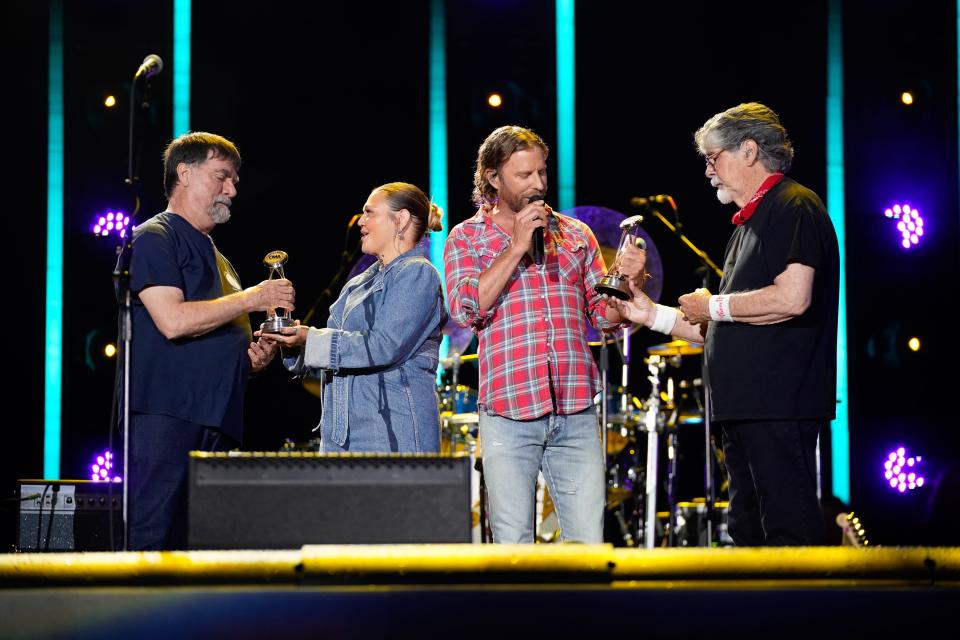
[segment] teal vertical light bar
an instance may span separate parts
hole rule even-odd
[[[47,479],[60,479],[62,375],[62,322],[63,300],[64,148],[63,47],[63,0],[50,0],[48,94],[48,139],[46,289],[44,428],[44,448],[43,477]]]
[[[191,70],[191,0],[174,0],[173,9],[173,136],[176,137],[190,130]]]
[[[575,0],[556,0],[556,63],[557,85],[557,154],[559,189],[559,206],[561,210],[568,210],[576,205],[575,144]]]
[[[832,473],[832,491],[835,496],[849,503],[850,495],[849,405],[847,371],[847,341],[845,227],[845,200],[843,126],[843,89],[842,0],[830,0],[828,12],[827,93],[826,107],[827,135],[827,207],[838,237],[840,258],[840,295],[837,358],[837,414],[831,428]]]
[[[445,294],[446,288],[444,273],[444,248],[448,230],[449,216],[447,212],[448,198],[447,112],[446,107],[445,19],[444,0],[432,0],[431,9],[429,67],[429,150],[430,194],[433,200],[443,211],[442,230],[430,234],[430,251],[431,261],[440,272]],[[449,338],[444,336],[440,349],[439,359],[445,359],[449,352]]]

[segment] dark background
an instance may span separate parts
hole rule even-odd
[[[952,320],[959,256],[956,4],[943,1],[908,9],[905,2],[845,2],[844,17],[844,121],[852,503],[878,543],[956,543],[957,490],[956,341]],[[345,226],[374,186],[393,180],[412,181],[428,190],[429,3],[218,3],[194,1],[191,129],[217,132],[237,142],[244,159],[233,219],[213,234],[248,286],[263,279],[262,255],[278,247],[290,252],[289,275],[297,285],[299,318],[310,310],[341,265]],[[826,3],[579,2],[576,15],[577,205],[601,205],[630,215],[630,196],[669,193],[676,198],[686,234],[720,263],[733,210],[717,203],[690,136],[710,115],[742,101],[762,101],[778,111],[796,146],[793,177],[826,198]],[[85,477],[90,457],[107,446],[114,362],[101,356],[104,343],[115,341],[116,306],[111,281],[115,244],[88,234],[92,214],[112,207],[130,211],[131,197],[121,182],[126,175],[130,77],[147,53],[158,53],[169,66],[154,82],[141,161],[143,220],[163,209],[160,154],[172,134],[172,3],[162,0],[65,2],[65,221],[62,478]],[[48,10],[44,2],[4,8],[8,161],[4,192],[14,195],[7,231],[17,251],[8,268],[10,337],[3,495],[21,478],[42,475],[43,427],[43,345],[44,279],[46,189]],[[505,123],[532,127],[556,150],[554,3],[547,0],[466,0],[446,3],[449,212],[451,227],[473,213],[470,196],[475,150],[489,131]],[[320,403],[275,365],[248,387],[246,449],[277,450],[287,438],[302,443],[319,419]],[[663,259],[663,303],[699,286],[698,261],[652,216],[644,223]],[[929,487],[912,495],[896,496],[882,484],[882,455],[898,443],[925,456]],[[918,249],[903,251],[882,211],[899,197],[921,208],[928,232]],[[642,331],[632,338],[635,354],[664,337]],[[637,365],[630,391],[645,398],[649,386]],[[504,95],[505,107],[492,111],[484,101],[491,90]],[[695,378],[699,361],[687,358],[678,376]],[[330,300],[321,300],[313,323],[323,323]],[[909,109],[898,98],[908,88],[918,99]],[[911,335],[923,340],[918,354],[905,348]],[[121,101],[112,111],[101,105],[110,92]],[[556,188],[555,161],[549,179]]]

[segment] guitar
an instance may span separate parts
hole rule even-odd
[[[870,545],[869,541],[867,537],[866,532],[860,519],[852,510],[850,513],[842,512],[836,516],[835,521],[838,527],[843,531],[842,546],[865,547]]]

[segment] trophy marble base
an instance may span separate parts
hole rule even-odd
[[[629,300],[632,296],[627,278],[617,275],[608,275],[602,278],[600,282],[595,286],[595,290],[599,293],[607,295],[623,300]]]
[[[263,333],[283,333],[282,329],[291,328],[295,326],[293,319],[287,317],[277,316],[268,317],[264,323],[262,330]]]

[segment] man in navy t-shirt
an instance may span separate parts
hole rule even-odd
[[[130,270],[133,299],[133,329],[130,409],[129,550],[173,549],[186,547],[187,453],[192,450],[221,451],[237,447],[242,437],[243,397],[249,373],[265,369],[276,353],[274,344],[252,342],[248,312],[293,308],[294,289],[287,279],[269,280],[244,290],[232,265],[215,247],[209,232],[229,219],[242,159],[233,143],[215,134],[192,132],[173,140],[164,153],[164,183],[168,202],[167,209],[134,229]]]

